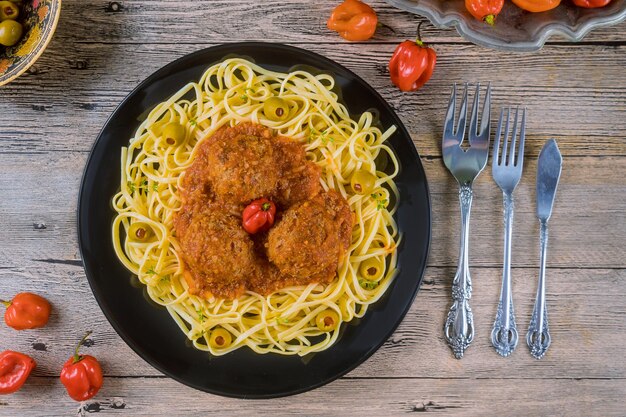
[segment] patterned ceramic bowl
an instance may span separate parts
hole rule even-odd
[[[0,86],[5,84],[16,78],[24,72],[36,61],[46,48],[52,37],[59,19],[61,7],[61,0],[25,0],[19,20],[24,25],[24,33],[20,41],[12,47],[0,47]]]
[[[522,10],[507,0],[493,27],[475,19],[466,11],[463,0],[385,0],[391,4],[400,8],[426,17],[438,28],[448,28],[455,27],[461,36],[476,44],[492,48],[513,51],[538,51],[552,34],[560,34],[572,41],[579,41],[591,30],[597,27],[615,24],[626,18],[626,0],[613,0],[604,8],[588,9],[576,7],[570,0],[563,0],[557,8],[543,13],[530,13]]]

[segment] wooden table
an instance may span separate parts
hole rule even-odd
[[[0,91],[0,299],[26,289],[46,295],[55,306],[49,326],[41,330],[19,332],[0,325],[0,350],[15,349],[34,356],[39,366],[20,393],[0,397],[0,415],[84,415],[95,412],[107,415],[314,415],[331,414],[348,416],[389,415],[428,411],[443,415],[551,415],[626,415],[626,253],[626,24],[595,31],[576,45],[555,38],[538,53],[517,54],[493,51],[469,44],[453,32],[423,27],[423,35],[440,55],[434,77],[420,92],[403,94],[390,84],[386,64],[398,41],[413,38],[419,17],[394,9],[379,0],[371,1],[381,21],[395,29],[395,34],[383,27],[370,42],[349,44],[325,28],[325,20],[337,0],[260,2],[238,0],[204,1],[141,0],[120,2],[64,0],[60,25],[51,46],[28,73]],[[432,247],[424,282],[415,303],[398,330],[373,357],[345,377],[314,391],[284,399],[251,401],[228,399],[195,391],[160,374],[130,350],[110,326],[93,297],[81,265],[76,236],[76,202],[82,170],[97,133],[119,102],[141,81],[162,66],[183,55],[216,44],[243,40],[262,40],[287,43],[321,53],[355,71],[379,91],[397,111],[411,133],[427,173],[432,195],[433,219]],[[503,238],[501,196],[487,168],[475,186],[470,248],[476,339],[463,360],[454,359],[442,336],[442,326],[450,300],[450,286],[457,260],[459,220],[456,184],[442,164],[440,142],[444,113],[452,81],[492,81],[496,109],[507,103],[528,106],[526,167],[518,189],[513,247],[513,281],[515,306],[520,333],[526,334],[539,270],[538,225],[533,212],[537,154],[547,138],[556,137],[565,160],[551,225],[547,295],[553,344],[544,360],[532,359],[523,339],[510,359],[501,358],[492,350],[489,336],[500,286]],[[59,370],[86,329],[96,331],[84,351],[101,359],[106,377],[104,386],[96,398],[81,404],[70,401],[58,379]]]

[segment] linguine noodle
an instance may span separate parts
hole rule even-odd
[[[301,71],[282,73],[269,71],[246,60],[236,58],[223,61],[208,68],[199,81],[187,84],[166,101],[157,105],[139,127],[127,147],[121,149],[121,189],[113,198],[113,206],[117,213],[112,226],[112,235],[115,251],[121,262],[144,284],[151,299],[165,308],[196,348],[218,355],[246,346],[258,353],[296,354],[301,355],[326,349],[337,340],[342,323],[364,315],[369,305],[377,301],[388,288],[397,272],[397,249],[400,237],[393,217],[399,194],[393,180],[399,170],[398,160],[385,141],[396,131],[394,126],[383,132],[375,124],[373,113],[365,112],[355,121],[333,91],[335,81],[332,76]],[[183,274],[180,246],[174,233],[173,220],[181,205],[178,189],[183,172],[192,164],[198,143],[224,126],[233,126],[244,121],[251,121],[271,128],[278,134],[302,143],[309,159],[321,167],[322,188],[336,190],[346,198],[354,217],[351,245],[339,266],[336,278],[328,285],[315,284],[284,288],[266,296],[249,291],[237,299],[204,299],[189,293]],[[263,113],[263,102],[271,96],[279,96],[289,104],[289,118],[283,122],[268,120]],[[351,173],[364,169],[377,176],[374,192],[365,195],[355,194],[350,185]],[[177,122],[186,128],[186,138],[179,146],[166,143],[162,135],[163,127],[171,122]],[[335,311],[342,322],[331,332],[323,332],[315,324],[316,315],[328,309]],[[375,257],[385,270],[378,281],[368,281],[359,272],[360,263]],[[136,221],[147,223],[155,234],[148,242],[138,242],[128,238],[128,228]],[[232,342],[219,349],[209,343],[211,332],[222,328],[232,335]],[[388,161],[388,173],[376,168],[376,161]]]

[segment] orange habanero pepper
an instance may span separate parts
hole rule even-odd
[[[371,38],[375,33],[378,23],[377,15],[373,9],[368,5],[359,0],[346,0],[333,10],[330,17],[327,22],[327,27],[331,30],[338,32],[340,36],[349,41],[364,41]]]
[[[522,9],[531,12],[542,12],[550,10],[556,8],[560,4],[561,0],[512,0],[513,3]]]
[[[0,300],[0,303],[5,304],[7,308],[5,314],[5,321],[7,325],[17,330],[33,329],[45,326],[48,322],[51,311],[50,303],[44,298],[38,295],[27,292],[17,294],[11,301]]]
[[[504,0],[465,0],[465,5],[467,10],[477,19],[483,21],[488,24],[493,26],[495,23],[495,19],[502,9],[504,4]]]

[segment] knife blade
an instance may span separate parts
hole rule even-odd
[[[561,173],[562,167],[562,157],[555,140],[550,138],[544,145],[539,155],[537,173],[536,200],[537,217],[542,221],[547,222],[551,215],[557,187]]]

